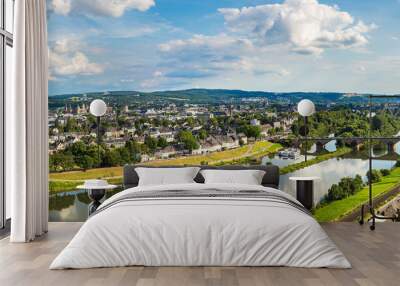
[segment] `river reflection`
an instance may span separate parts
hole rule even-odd
[[[318,177],[321,179],[314,182],[314,203],[317,204],[328,191],[331,186],[339,182],[342,177],[355,177],[357,174],[362,176],[365,182],[366,180],[365,174],[368,170],[368,160],[362,159],[335,158],[320,163],[294,172],[289,174],[281,175],[280,180],[280,189],[294,196],[295,196],[295,182],[289,180],[289,177],[314,176]],[[375,160],[373,163],[373,169],[388,169],[394,166],[395,161],[381,160]]]
[[[296,191],[295,182],[289,180],[290,177],[313,176],[319,177],[321,179],[314,182],[314,204],[319,203],[332,185],[338,183],[342,177],[354,177],[360,174],[366,182],[366,174],[369,168],[368,157],[368,153],[365,149],[364,151],[355,151],[338,158],[331,159],[297,171],[289,174],[281,175],[280,180],[280,189],[294,196]],[[372,165],[374,169],[388,169],[392,168],[400,156],[400,144],[396,144],[394,152],[388,152],[386,145],[381,144],[373,147],[372,152],[374,159]],[[304,160],[304,155],[295,160],[283,159],[276,155],[263,158],[262,164],[273,164],[281,167],[300,162]],[[336,150],[336,141],[333,140],[326,144],[324,152],[332,152]],[[316,151],[315,143],[310,149],[308,153],[312,153]],[[313,156],[307,156],[311,159]]]
[[[275,165],[281,168],[297,163],[299,163],[305,160],[305,159],[304,155],[300,155],[298,158],[294,159],[286,158],[282,158],[277,155],[273,155],[270,157],[264,157],[261,162],[262,165],[271,164]],[[314,158],[315,156],[308,155],[307,158],[310,159]]]
[[[86,220],[88,216],[88,206],[91,201],[87,194],[88,193],[84,190],[77,191],[65,192],[54,194],[50,194],[49,201],[49,221],[58,222],[58,221],[71,222],[81,222]],[[115,190],[107,192],[105,197],[102,201],[121,191],[121,188]]]

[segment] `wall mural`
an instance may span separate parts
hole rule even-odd
[[[364,194],[368,168],[366,144],[361,140],[335,138],[368,137],[369,120],[366,94],[398,94],[399,35],[395,29],[399,20],[392,12],[400,10],[400,4],[394,1],[379,5],[376,1],[350,1],[295,0],[253,1],[170,1],[164,0],[112,1],[48,0],[48,24],[50,55],[49,110],[50,220],[82,221],[87,218],[87,205],[91,202],[85,192],[75,188],[88,179],[103,179],[112,184],[121,185],[123,164],[141,164],[154,166],[175,165],[275,164],[281,168],[281,190],[295,195],[295,186],[289,177],[313,175],[322,178],[315,184],[314,215],[321,221],[351,218],[331,207],[331,202],[341,200],[348,211],[355,207],[345,198]],[[400,130],[399,100],[387,100],[374,103],[373,136],[396,136]],[[374,161],[374,181],[389,180],[398,173],[399,145],[395,142],[374,142],[373,154],[380,160]],[[307,128],[296,104],[305,97],[315,104],[316,112],[307,118]],[[101,100],[105,103],[104,110],[93,108],[93,100]],[[305,135],[319,140],[298,141]],[[107,191],[107,197],[121,190]],[[384,193],[394,186],[389,184]]]

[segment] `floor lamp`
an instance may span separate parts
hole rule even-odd
[[[104,101],[100,99],[95,99],[97,100],[93,100],[90,105],[90,113],[97,118],[97,135],[98,155],[98,160],[99,168],[101,163],[100,158],[100,118],[105,114],[107,110],[107,106],[105,102]]]
[[[300,115],[304,117],[304,126],[305,146],[305,161],[307,161],[307,154],[308,136],[307,138],[308,132],[308,125],[307,127],[308,122],[307,118],[313,114],[315,113],[315,107],[314,103],[310,100],[306,99],[302,99],[298,104],[297,109]]]

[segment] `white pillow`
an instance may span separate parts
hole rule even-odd
[[[194,180],[200,169],[199,167],[172,168],[147,168],[139,167],[134,169],[138,175],[139,179],[138,185],[141,186],[155,185],[176,184],[195,183]]]
[[[214,183],[229,183],[238,184],[257,185],[261,185],[263,178],[265,174],[265,171],[259,170],[215,170],[209,169],[211,170],[203,170],[199,173],[201,173],[205,180],[205,184]]]

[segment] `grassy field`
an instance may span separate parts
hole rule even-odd
[[[55,181],[60,180],[64,181],[73,180],[81,180],[101,178],[105,178],[122,177],[122,167],[110,167],[108,168],[102,168],[92,169],[84,171],[74,171],[58,173],[50,173],[49,178],[50,176],[50,180]]]
[[[49,191],[53,193],[56,192],[61,192],[75,190],[77,186],[83,184],[85,180],[59,180],[61,179],[54,180],[50,179],[49,184]],[[110,184],[121,185],[122,185],[122,176],[118,176],[120,177],[116,177],[108,178],[107,180]],[[90,178],[93,179],[93,178],[94,177]],[[100,178],[102,177],[97,177]]]
[[[360,206],[368,201],[368,187],[364,187],[361,191],[354,195],[347,198],[341,200],[335,201],[323,207],[316,209],[314,213],[315,218],[320,222],[336,221],[347,214],[349,214]],[[373,196],[374,198],[390,190],[396,186],[400,184],[400,168],[395,168],[389,176],[383,177],[381,182],[373,184]]]
[[[320,155],[314,158],[309,160],[306,162],[304,161],[284,167],[280,169],[280,174],[285,174],[290,173],[324,161],[341,156],[352,151],[352,149],[348,147],[342,147],[333,152],[322,155]]]
[[[264,141],[259,141],[253,144],[243,146],[235,149],[212,153],[204,155],[200,155],[184,157],[173,159],[153,161],[146,163],[145,165],[155,166],[174,165],[199,165],[205,163],[212,165],[220,163],[228,163],[231,161],[238,160],[244,158],[251,157],[255,158],[264,156],[268,154],[273,153],[280,149],[282,145]]]
[[[281,148],[281,145],[272,143],[265,141],[259,141],[252,144],[246,145],[239,148],[203,155],[185,157],[173,159],[152,161],[144,165],[154,166],[175,165],[198,165],[206,163],[210,165],[225,163],[246,158],[258,158],[277,151]],[[70,190],[74,189],[86,179],[106,179],[111,183],[118,184],[122,184],[122,167],[111,167],[109,168],[104,168],[92,169],[85,171],[74,171],[58,173],[51,173],[49,176],[49,188],[51,192],[56,192]]]

